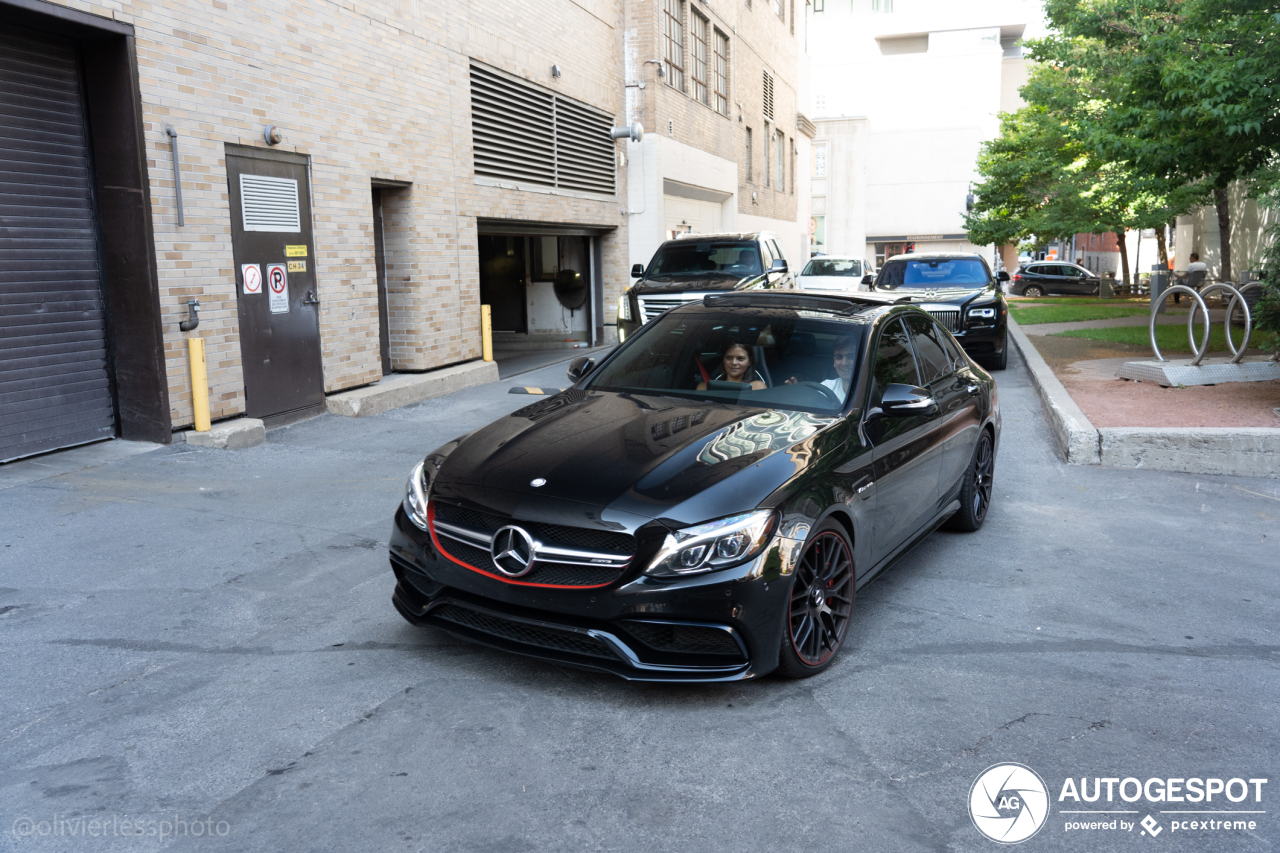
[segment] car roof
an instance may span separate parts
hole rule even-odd
[[[832,260],[836,261],[851,260],[861,261],[861,262],[865,263],[864,259],[858,256],[850,255],[823,255],[821,256],[814,256],[810,257],[809,261],[818,260],[827,261]]]
[[[705,234],[701,233],[691,233],[676,235],[673,239],[664,241],[663,245],[690,240],[728,240],[751,241],[762,239],[776,239],[776,233],[769,231],[755,231],[751,232],[729,232]]]
[[[798,310],[830,313],[833,319],[860,317],[864,323],[868,315],[877,316],[893,308],[911,307],[912,298],[873,292],[818,293],[794,291],[749,290],[712,294],[674,309],[672,311],[694,311],[706,308],[724,309],[743,308],[786,310]]]
[[[986,260],[980,253],[940,252],[920,252],[893,256],[887,259],[886,262],[900,260],[956,259],[967,259]]]

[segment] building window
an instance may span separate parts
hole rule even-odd
[[[827,98],[825,93],[819,93],[815,95],[815,103],[816,113],[820,116],[824,114],[827,108]]]
[[[708,104],[708,20],[695,12],[691,14],[692,46],[691,56],[692,62],[693,95],[698,101],[704,104]]]
[[[765,70],[763,73],[763,113],[765,118],[769,121],[774,121],[774,77]]]
[[[827,177],[827,143],[816,143],[813,145],[812,166],[812,177],[817,178],[823,178]]]
[[[683,0],[663,0],[664,38],[664,57],[667,69],[668,83],[681,91],[685,90],[683,55],[684,33],[683,17],[684,7]]]
[[[790,184],[790,192],[794,196],[796,185],[796,163],[798,159],[798,150],[795,143],[795,139],[793,137],[790,144],[790,151],[791,155],[790,164],[791,179]]]
[[[773,5],[775,13],[780,19],[784,17],[784,0],[773,0]]]
[[[715,62],[714,66],[715,76],[715,110],[727,116],[729,113],[729,106],[727,82],[728,78],[728,62],[729,40],[725,34],[717,30],[715,34]]]
[[[752,129],[748,127],[745,134],[746,164],[746,182],[754,182],[753,165],[753,138]]]
[[[768,133],[768,128],[766,125],[764,137],[763,166],[765,171],[763,178],[764,186],[767,188],[772,186],[772,166],[771,149],[772,134]]]
[[[796,17],[795,12],[795,0],[790,0],[790,34],[795,35],[795,21]]]
[[[814,13],[821,13],[825,11],[825,0],[812,0],[812,7]]]
[[[873,13],[889,13],[893,12],[893,0],[871,0],[871,9]]]
[[[785,163],[786,153],[785,136],[781,131],[777,131],[774,144],[776,160],[776,187],[780,192],[785,190]]]

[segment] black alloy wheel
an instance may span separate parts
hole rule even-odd
[[[1023,290],[1023,296],[1026,297],[1036,298],[1044,296],[1044,289],[1038,285],[1028,285]]]
[[[1007,329],[1003,338],[1001,352],[990,361],[991,369],[999,371],[1007,369],[1008,345],[1008,336]]]
[[[993,491],[994,457],[994,444],[990,432],[984,429],[975,448],[971,464],[965,473],[959,497],[961,507],[946,523],[947,528],[964,532],[974,532],[982,526],[991,503]]]
[[[784,675],[800,678],[812,676],[824,670],[831,664],[847,632],[854,600],[854,569],[851,547],[843,527],[829,519],[819,529],[807,546],[795,571],[787,616],[787,631],[782,641],[779,669]]]

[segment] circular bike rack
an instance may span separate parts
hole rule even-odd
[[[1174,293],[1186,293],[1195,301],[1188,316],[1187,327],[1188,340],[1194,355],[1191,366],[1199,366],[1206,353],[1210,334],[1211,320],[1203,296],[1218,291],[1226,291],[1232,295],[1224,320],[1224,329],[1227,344],[1232,354],[1231,364],[1239,364],[1246,351],[1251,332],[1251,316],[1248,305],[1243,296],[1243,291],[1256,287],[1258,283],[1250,283],[1239,289],[1232,283],[1220,282],[1202,288],[1199,292],[1185,285],[1175,285],[1163,291],[1162,298]],[[1237,304],[1244,313],[1244,336],[1239,349],[1233,343],[1230,326]],[[1156,329],[1157,309],[1161,303],[1153,304],[1149,326],[1149,336],[1156,359],[1161,362],[1166,361],[1159,349],[1156,339]],[[1198,346],[1194,334],[1194,322],[1202,310],[1205,317],[1204,325]]]

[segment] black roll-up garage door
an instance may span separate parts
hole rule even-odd
[[[75,43],[33,32],[0,30],[0,461],[114,436],[115,431],[89,152]]]

